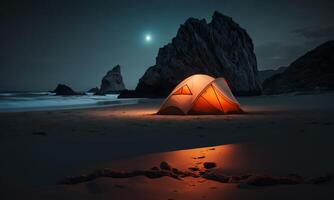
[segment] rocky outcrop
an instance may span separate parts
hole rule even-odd
[[[273,75],[278,74],[284,72],[287,67],[283,66],[276,69],[274,69],[264,70],[258,71],[258,77],[261,84],[268,78],[272,77]]]
[[[56,93],[56,95],[66,96],[75,95],[84,95],[81,93],[79,93],[72,90],[73,89],[68,86],[64,84],[58,84],[56,88],[53,92],[54,93]]]
[[[299,58],[291,64],[288,67],[283,73],[277,74],[268,79],[264,81],[263,85],[265,93],[270,94],[286,93],[290,92],[305,91],[334,90],[334,41],[329,41],[322,44]]]
[[[99,94],[107,94],[118,93],[123,90],[125,90],[125,85],[124,87],[123,79],[121,74],[120,65],[116,65],[113,69],[107,72],[107,73],[103,78],[101,84],[100,91],[99,89]]]
[[[92,88],[86,92],[90,93],[94,93],[94,94],[99,92],[99,88],[97,87],[93,87],[95,88]]]
[[[172,39],[172,42],[161,48],[159,50],[155,65],[149,68],[141,78],[136,88],[137,93],[150,95],[165,96],[180,82],[188,76],[199,73],[209,75],[215,77],[225,77],[235,95],[255,95],[261,93],[261,86],[257,79],[257,63],[252,41],[247,32],[236,23],[229,17],[219,13],[215,12],[210,23],[207,23],[205,19],[201,20],[190,18],[180,27],[175,38]]]

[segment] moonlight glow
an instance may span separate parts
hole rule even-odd
[[[152,38],[151,35],[146,35],[145,38],[146,43],[147,42],[151,42]]]

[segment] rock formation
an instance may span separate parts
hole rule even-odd
[[[56,88],[53,92],[54,93],[56,93],[56,95],[66,96],[75,95],[82,95],[84,94],[80,93],[74,91],[68,86],[64,84],[58,84]]]
[[[270,94],[274,94],[291,92],[302,91],[329,90],[333,90],[334,88],[334,40],[324,43],[312,50],[307,53],[289,65],[287,69],[283,73],[275,75],[268,79],[264,81],[263,85],[265,93]]]
[[[201,20],[190,18],[180,27],[175,38],[172,39],[172,42],[159,49],[155,65],[149,68],[141,78],[136,88],[136,93],[143,93],[149,95],[165,96],[182,80],[191,75],[199,73],[206,74],[215,77],[225,77],[235,95],[255,95],[261,93],[261,86],[257,79],[257,63],[252,41],[247,32],[236,23],[229,17],[219,13],[215,12],[210,23],[207,23],[205,19]]]
[[[94,93],[94,94],[99,92],[99,88],[97,87],[93,87],[95,88],[92,88],[86,92],[90,93]]]
[[[104,76],[102,80],[100,89],[99,94],[118,93],[123,90],[125,90],[125,88],[122,77],[120,69],[120,65],[116,65],[112,70],[108,71],[106,75]]]

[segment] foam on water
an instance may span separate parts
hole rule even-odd
[[[21,111],[42,110],[68,109],[75,108],[80,108],[97,107],[108,106],[123,105],[134,104],[138,102],[137,99],[117,99],[117,94],[108,95],[102,96],[97,96],[87,93],[87,95],[75,96],[57,96],[53,93],[45,92],[27,92],[23,93],[0,93],[0,112],[17,112]]]

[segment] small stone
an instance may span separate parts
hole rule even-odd
[[[159,168],[155,166],[150,169],[152,170],[159,170]]]
[[[212,162],[204,162],[203,164],[204,168],[209,169],[213,168],[217,166],[216,163]]]
[[[219,173],[212,171],[207,171],[201,175],[203,178],[216,181],[223,183],[228,183],[230,178],[230,177],[225,175],[221,173]]]
[[[179,175],[185,174],[183,173],[185,172],[178,170],[180,169],[174,168],[172,168],[172,173]]]
[[[199,171],[199,168],[197,167],[189,167],[188,169],[192,171]]]
[[[199,173],[200,175],[204,175],[205,173],[205,171],[200,171]]]
[[[169,170],[167,171],[171,170],[171,166],[165,161],[162,161],[160,164],[160,169],[165,170]]]

